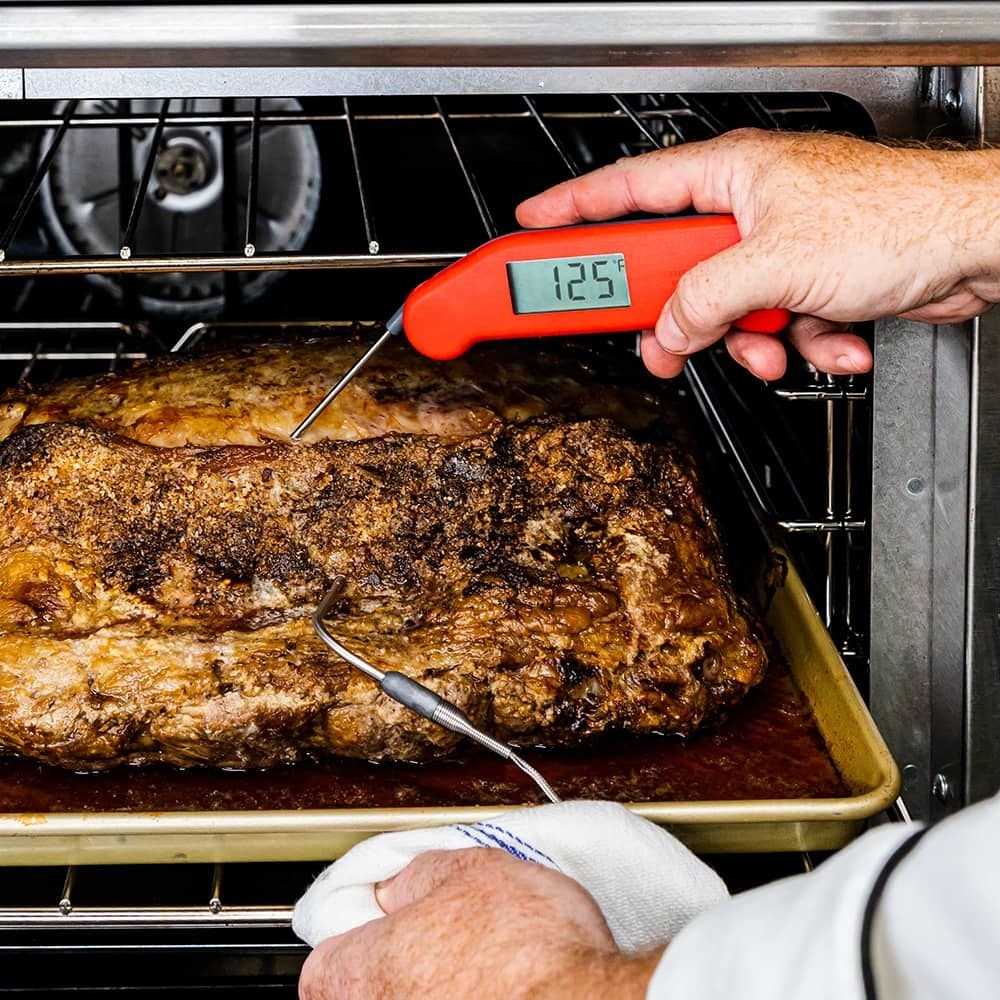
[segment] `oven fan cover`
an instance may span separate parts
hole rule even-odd
[[[206,253],[243,252],[251,146],[250,124],[233,126],[235,183],[223,184],[223,125],[196,122],[164,126],[132,245],[139,256],[193,256]],[[41,187],[40,201],[47,230],[63,255],[118,255],[122,237],[120,198],[123,181],[119,167],[119,128],[92,125],[67,129]],[[310,125],[260,122],[255,247],[257,253],[296,251],[304,246],[316,221],[321,187],[321,155]],[[175,272],[142,275],[136,280],[142,310],[150,315],[217,314],[226,305],[222,272]],[[134,124],[131,133],[131,179],[126,179],[128,205],[152,146],[154,127]],[[255,299],[283,273],[275,270],[236,272],[236,286],[243,301]],[[169,110],[210,119],[223,113],[221,99],[188,99],[175,102]],[[75,116],[114,117],[122,113],[116,101],[79,101]],[[266,99],[261,104],[262,113],[303,114],[302,106],[294,99]],[[224,198],[235,198],[235,227],[240,247],[226,247]],[[130,114],[157,116],[161,101],[132,100],[127,108]],[[88,275],[88,279],[121,298],[121,281],[104,275]],[[234,100],[234,112],[249,114],[253,100]],[[39,155],[44,155],[55,134],[46,134]]]

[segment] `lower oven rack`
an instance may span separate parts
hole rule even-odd
[[[209,989],[213,996],[297,996],[297,976],[310,949],[290,931],[292,905],[318,871],[316,867],[274,864],[263,866],[226,865],[217,870],[201,870],[170,891],[179,902],[169,907],[154,901],[161,888],[148,868],[118,868],[112,880],[104,870],[20,870],[22,905],[0,907],[0,963],[4,970],[4,993],[28,996],[101,997],[112,991],[133,997],[202,996]],[[807,871],[822,858],[807,853],[755,855],[751,864],[736,856],[706,858],[734,892]],[[127,905],[104,906],[108,885],[130,885],[133,901]],[[58,891],[59,879],[79,875],[79,884],[68,896]],[[265,907],[230,901],[232,897],[274,899],[273,905]],[[218,887],[220,877],[226,878],[222,892]]]
[[[39,901],[38,870],[28,870],[27,877],[17,889],[32,899],[21,905],[0,907],[0,927],[12,928],[46,926],[90,926],[105,929],[117,929],[144,926],[167,926],[175,928],[222,927],[228,928],[249,926],[267,928],[285,927],[291,923],[292,904],[287,902],[270,905],[240,903],[234,904],[224,903],[223,889],[226,866],[216,863],[208,873],[198,872],[195,878],[186,878],[177,902],[154,905],[141,903],[109,905],[99,902],[79,902],[80,897],[93,899],[95,893],[87,888],[96,870],[70,866],[65,869],[57,901],[43,906]],[[155,872],[150,878],[150,869],[131,869],[143,873],[137,881],[139,899],[164,893],[164,886],[155,886]],[[304,880],[303,872],[298,871],[288,879],[292,885]],[[199,891],[199,883],[202,890],[200,903],[192,901]],[[85,889],[78,896],[78,884],[82,881]]]
[[[122,870],[132,875],[127,890],[131,902],[119,900],[125,892],[121,885],[108,886],[106,869],[75,865],[62,868],[9,870],[7,893],[19,901],[0,906],[0,930],[23,930],[35,928],[92,928],[102,930],[146,928],[194,929],[284,929],[290,926],[294,902],[323,867],[314,863],[280,863],[264,865],[219,864],[212,866],[194,866],[179,878],[176,866],[169,869],[169,886],[155,867],[125,866]],[[756,856],[766,869],[775,863],[792,872],[812,870],[817,852],[804,851]],[[753,880],[750,872],[741,872],[740,858],[732,856],[710,856],[712,865],[724,873],[735,891]],[[267,904],[246,903],[247,895],[264,896],[274,901]],[[166,894],[172,898],[169,904],[153,901]],[[109,889],[117,899],[113,906],[108,903]],[[51,891],[61,882],[61,889]]]

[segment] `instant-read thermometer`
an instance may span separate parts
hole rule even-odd
[[[436,360],[453,360],[479,341],[631,331],[653,328],[664,304],[685,272],[701,261],[738,242],[739,233],[733,216],[719,215],[608,223],[517,232],[489,241],[418,286],[388,323],[386,332],[342,378],[291,435],[296,441],[390,336],[403,332],[416,350]],[[786,310],[771,309],[753,312],[733,324],[746,332],[778,333],[791,319]]]

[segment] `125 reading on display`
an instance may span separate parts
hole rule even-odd
[[[514,314],[542,313],[630,306],[630,301],[624,255],[619,252],[599,255],[510,262],[506,266]]]

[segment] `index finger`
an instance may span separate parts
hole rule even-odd
[[[693,207],[702,212],[730,212],[732,207],[727,185],[718,183],[717,158],[722,149],[712,151],[713,140],[625,158],[555,186],[522,202],[516,210],[517,221],[523,226],[531,228],[574,224],[583,221],[605,220],[638,211],[666,214],[681,211]]]

